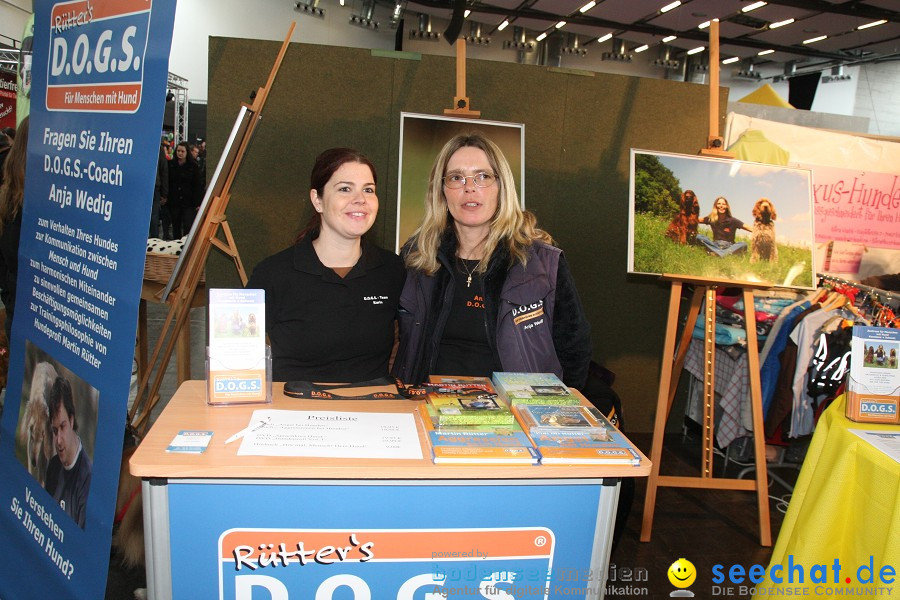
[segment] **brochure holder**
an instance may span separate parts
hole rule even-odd
[[[900,425],[900,387],[894,389],[892,393],[884,394],[872,393],[865,384],[855,381],[851,376],[848,380],[845,416],[853,422]]]
[[[206,381],[207,403],[212,406],[263,403],[272,403],[272,356],[271,347],[266,344],[264,363],[253,369],[232,369],[221,361],[210,357],[209,346],[206,347]]]
[[[846,417],[856,422],[892,424],[900,424],[900,356],[900,331],[884,327],[854,326],[852,331],[850,369],[847,385]]]

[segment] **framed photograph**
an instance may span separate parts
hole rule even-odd
[[[401,247],[420,224],[424,215],[424,205],[430,172],[434,161],[444,144],[455,135],[477,130],[499,146],[509,163],[517,184],[521,206],[525,207],[524,166],[524,124],[510,123],[473,119],[454,118],[412,113],[401,113],[399,172],[398,177],[397,227],[395,251],[399,253]]]
[[[730,280],[736,282],[762,283],[782,287],[811,289],[815,287],[813,199],[810,170],[732,160],[631,149],[630,166],[630,196],[628,272]]]

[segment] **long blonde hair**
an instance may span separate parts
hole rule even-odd
[[[425,213],[422,224],[411,236],[412,243],[405,260],[408,267],[423,271],[432,276],[440,267],[437,256],[442,241],[448,229],[454,227],[443,190],[443,180],[448,162],[455,152],[464,147],[478,148],[486,154],[498,187],[498,206],[490,224],[490,230],[484,244],[485,251],[476,269],[480,273],[485,273],[492,255],[498,247],[506,248],[510,258],[510,265],[519,262],[524,266],[527,262],[528,251],[533,239],[553,244],[551,236],[537,227],[537,220],[533,213],[521,209],[512,172],[508,162],[498,146],[478,131],[456,135],[443,146],[432,167],[425,202]]]
[[[726,205],[726,217],[731,217],[732,216],[730,208],[730,204],[725,197],[720,196],[716,198],[713,204],[712,210],[710,214],[707,218],[710,223],[717,223],[719,219],[719,215],[717,210],[716,205],[719,200],[723,200]]]
[[[2,233],[5,225],[13,221],[22,209],[24,198],[25,166],[27,155],[28,125],[30,119],[26,116],[20,124],[17,131],[16,138],[8,152],[6,159],[3,165],[3,183],[0,187],[0,233]]]

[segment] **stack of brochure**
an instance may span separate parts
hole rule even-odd
[[[515,423],[515,418],[507,405],[497,394],[487,378],[471,377],[430,376],[426,387],[427,391],[426,398],[429,405],[434,409],[432,413],[438,426],[452,425],[511,425]]]
[[[431,376],[425,385],[427,402],[418,407],[431,447],[435,463],[472,464],[532,465],[538,463],[540,457],[521,428],[507,405],[497,395],[489,379],[482,377]]]
[[[492,381],[498,393],[506,400],[509,405],[526,404],[557,405],[581,405],[580,398],[573,394],[555,374],[549,373],[494,372]]]
[[[582,406],[517,405],[513,409],[541,456],[541,464],[617,464],[640,465],[640,455],[634,446],[595,408]]]
[[[432,449],[433,461],[439,464],[489,464],[512,465],[531,465],[538,464],[540,456],[518,424],[500,425],[436,425],[434,410],[427,404],[423,404],[418,407]]]
[[[597,411],[583,405],[573,406],[541,405],[516,405],[515,409],[523,428],[531,434],[553,434],[561,432],[576,433],[594,435],[606,435],[609,426],[607,420]]]

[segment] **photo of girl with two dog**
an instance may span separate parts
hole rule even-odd
[[[814,289],[814,240],[811,172],[807,170],[733,160],[637,150],[632,149],[630,162],[629,273],[663,274],[765,284],[795,288]]]

